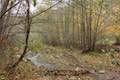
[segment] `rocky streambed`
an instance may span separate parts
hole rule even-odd
[[[96,70],[89,68],[85,65],[81,63],[77,58],[72,55],[68,54],[55,54],[55,55],[44,53],[40,53],[30,52],[26,54],[25,59],[31,62],[34,66],[38,67],[42,67],[40,66],[47,68],[48,72],[48,73],[44,75],[51,75],[64,76],[68,75],[75,76],[86,75],[93,78],[93,80],[120,80],[120,74],[119,70],[118,72],[110,70]],[[91,78],[90,80],[92,80]],[[48,59],[45,59],[46,58]]]

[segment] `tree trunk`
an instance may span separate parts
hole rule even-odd
[[[22,54],[18,60],[18,61],[14,63],[16,64],[13,64],[11,68],[14,68],[20,63],[27,52],[28,44],[30,31],[31,22],[30,15],[30,5],[29,0],[26,0],[27,6],[28,7],[26,17],[26,22],[25,26],[26,30],[25,43],[24,49]]]

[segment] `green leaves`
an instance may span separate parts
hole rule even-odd
[[[37,0],[31,0],[33,1],[33,5],[36,6]]]

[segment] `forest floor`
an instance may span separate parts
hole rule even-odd
[[[111,57],[109,53],[100,53],[94,52],[86,53],[82,54],[81,51],[74,49],[67,49],[59,47],[45,47],[44,49],[39,52],[29,51],[28,53],[29,58],[26,58],[26,56],[16,69],[12,76],[11,74],[10,76],[8,77],[12,79],[10,80],[120,80],[120,68],[119,64],[116,64],[115,61],[116,59],[119,63],[120,61],[120,54],[118,53],[116,53],[114,54],[115,58]],[[35,63],[35,59],[31,58],[34,57],[34,53],[37,54],[41,55],[37,57],[38,61],[37,59],[38,62],[36,62]],[[6,79],[2,79],[0,80],[4,80]],[[32,55],[32,57],[29,56]],[[34,61],[32,61],[33,59]]]

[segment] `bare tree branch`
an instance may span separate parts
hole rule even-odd
[[[0,15],[0,19],[1,18],[9,11],[15,7],[21,2],[23,1],[21,0],[9,8],[3,13]]]

